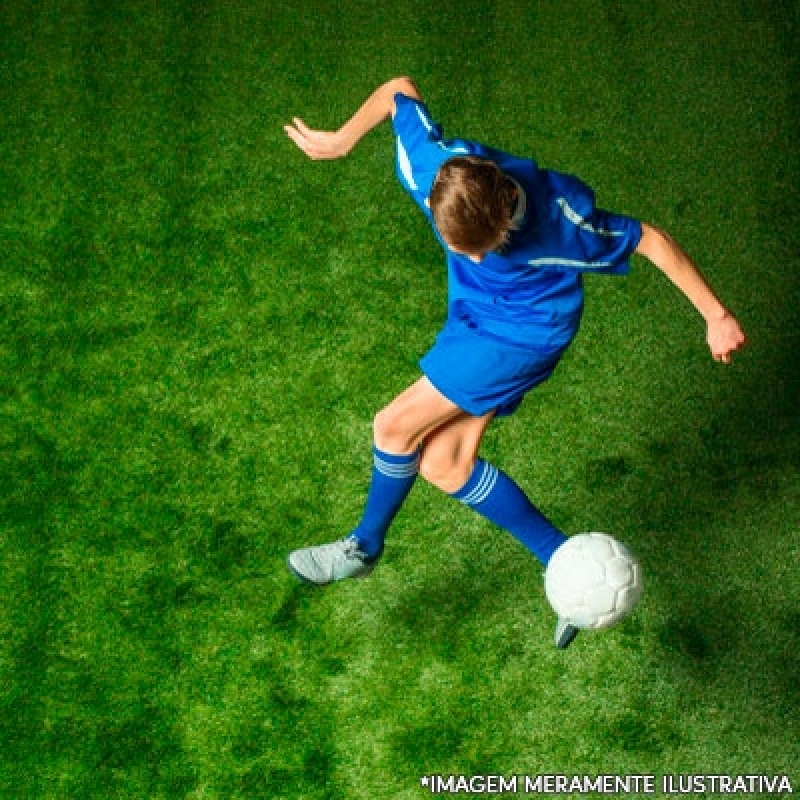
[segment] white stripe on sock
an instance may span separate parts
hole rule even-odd
[[[476,505],[486,499],[496,484],[498,476],[498,470],[491,464],[484,462],[484,469],[477,485],[467,496],[462,499],[462,502],[468,505]]]
[[[385,461],[375,454],[374,459],[374,466],[379,472],[388,477],[397,478],[404,478],[411,477],[417,474],[419,465],[419,455],[416,456],[413,461],[408,463],[395,464]]]

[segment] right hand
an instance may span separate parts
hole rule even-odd
[[[319,131],[308,128],[302,120],[295,117],[292,125],[284,125],[284,131],[306,155],[313,160],[336,159],[347,155],[351,149],[343,140],[339,131]]]
[[[747,339],[738,322],[729,312],[725,311],[721,317],[710,320],[707,324],[707,341],[714,361],[730,364],[732,353],[747,345]]]

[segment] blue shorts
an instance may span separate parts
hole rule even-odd
[[[464,325],[448,324],[438,336],[433,347],[419,362],[422,371],[438,391],[469,414],[479,417],[494,410],[497,417],[508,416],[515,411],[528,391],[549,378],[568,345],[553,351],[538,351],[513,345],[474,333]]]

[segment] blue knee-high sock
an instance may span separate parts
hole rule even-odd
[[[568,538],[550,523],[531,503],[523,492],[511,478],[487,462],[478,459],[471,475],[466,484],[452,496],[469,506],[495,524],[509,531],[545,565],[558,547]]]
[[[359,542],[359,549],[370,558],[377,558],[382,552],[386,534],[392,521],[414,484],[418,471],[420,455],[419,451],[406,455],[397,455],[385,453],[374,447],[373,452],[374,456],[371,482],[362,518],[358,525],[351,533]]]

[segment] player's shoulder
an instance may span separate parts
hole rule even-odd
[[[422,101],[399,92],[394,95],[395,112],[392,123],[396,133],[401,136],[422,136],[433,139],[440,139],[442,135],[442,128],[434,119],[426,104]]]
[[[393,119],[393,125],[396,135],[403,143],[413,147],[431,146],[440,152],[443,158],[459,155],[485,155],[488,149],[476,142],[460,138],[444,138],[443,126],[435,120],[428,107],[423,101],[398,93],[395,97],[395,115]]]
[[[514,155],[508,152],[487,146],[479,146],[483,156],[495,162],[503,172],[524,186],[529,188],[540,181],[540,171],[537,163],[534,158]]]
[[[552,202],[561,207],[566,204],[576,212],[582,215],[590,214],[595,207],[595,192],[587,183],[574,175],[553,170],[543,170],[542,178],[548,189],[548,193]]]

